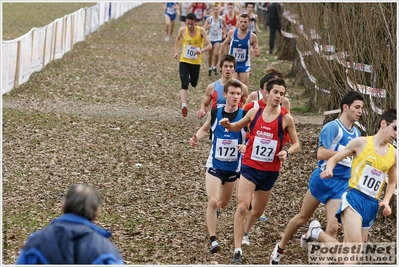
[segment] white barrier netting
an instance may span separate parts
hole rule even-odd
[[[8,93],[13,89],[28,81],[32,73],[41,71],[48,63],[56,59],[60,59],[73,48],[74,44],[85,40],[86,36],[96,31],[105,23],[114,19],[117,19],[128,11],[142,4],[142,2],[99,2],[93,6],[81,9],[56,20],[45,26],[40,28],[34,28],[24,35],[12,40],[2,42],[2,81],[1,88],[2,94]]]

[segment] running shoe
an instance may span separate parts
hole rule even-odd
[[[216,76],[218,76],[218,72],[216,68],[214,69],[213,69],[215,77]]]
[[[304,248],[307,247],[308,242],[311,242],[312,240],[312,233],[313,229],[320,228],[321,228],[319,221],[315,220],[309,224],[309,226],[308,231],[304,234],[302,236],[300,240],[300,246]]]
[[[182,113],[183,117],[187,117],[187,115],[188,111],[187,106],[183,106],[182,109]]]
[[[278,243],[277,243],[270,257],[270,265],[278,265],[280,260],[282,256],[282,254],[278,252]]]
[[[216,213],[217,217],[217,219],[220,217],[221,213],[220,209],[217,209]]]
[[[231,264],[235,264],[237,265],[242,264],[242,256],[240,252],[239,251],[235,253],[232,262],[231,260]]]
[[[165,42],[167,42],[171,39],[169,37],[165,37],[164,41],[165,39]]]
[[[214,241],[210,244],[210,251],[211,253],[215,253],[219,251],[220,250],[220,246],[216,240]]]
[[[248,245],[249,247],[250,243],[249,237],[247,233],[244,233],[244,235],[242,241],[242,245]]]
[[[211,76],[212,74],[212,70],[210,68],[208,71],[208,76]]]

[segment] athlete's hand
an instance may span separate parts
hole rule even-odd
[[[228,128],[230,125],[229,119],[228,118],[224,118],[220,120],[219,123],[221,125],[227,129],[228,129]]]
[[[384,216],[388,216],[391,215],[392,211],[391,212],[391,208],[389,204],[389,203],[382,201],[379,204],[379,206],[384,208],[383,210],[383,214]]]
[[[277,155],[282,163],[283,162],[286,160],[287,156],[287,152],[285,150],[281,150]]]
[[[320,177],[323,178],[331,178],[333,176],[333,172],[328,170],[324,170],[324,171],[320,173]]]
[[[178,57],[178,53],[174,53],[174,59],[177,59]]]
[[[190,145],[191,147],[195,147],[198,143],[198,139],[196,135],[194,135],[190,140]]]
[[[244,144],[240,144],[239,143],[238,148],[239,153],[244,154],[245,154],[246,148],[247,146]]]
[[[197,116],[199,120],[200,119],[202,118],[206,115],[206,111],[202,110],[200,110],[197,112]]]

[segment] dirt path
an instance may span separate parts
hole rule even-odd
[[[3,108],[18,109],[16,110],[33,109],[48,113],[52,112],[63,113],[78,116],[78,115],[82,116],[102,118],[106,118],[121,117],[133,119],[145,119],[163,121],[176,120],[176,111],[165,107],[147,108],[137,108],[127,107],[123,105],[105,104],[104,103],[98,104],[90,104],[72,101],[60,100],[41,99],[36,101],[30,100],[26,100],[22,101],[17,99],[3,99],[2,103]],[[322,125],[324,120],[324,116],[318,115],[296,115],[294,116],[296,124],[311,124]],[[195,117],[193,113],[188,118]]]

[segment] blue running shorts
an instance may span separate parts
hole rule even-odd
[[[241,175],[248,180],[253,182],[256,186],[255,191],[259,190],[268,191],[272,189],[278,177],[279,173],[280,172],[270,171],[261,171],[245,165],[241,165]]]
[[[341,224],[340,214],[344,209],[349,207],[362,218],[362,229],[366,229],[370,228],[373,224],[376,218],[378,211],[379,207],[378,200],[367,195],[355,189],[351,189],[343,194],[341,204],[335,216]]]
[[[330,199],[341,199],[343,193],[348,190],[348,179],[333,178],[335,177],[327,178],[321,178],[320,175],[321,171],[320,168],[316,168],[311,175],[308,186],[312,195],[319,201],[324,204]]]

